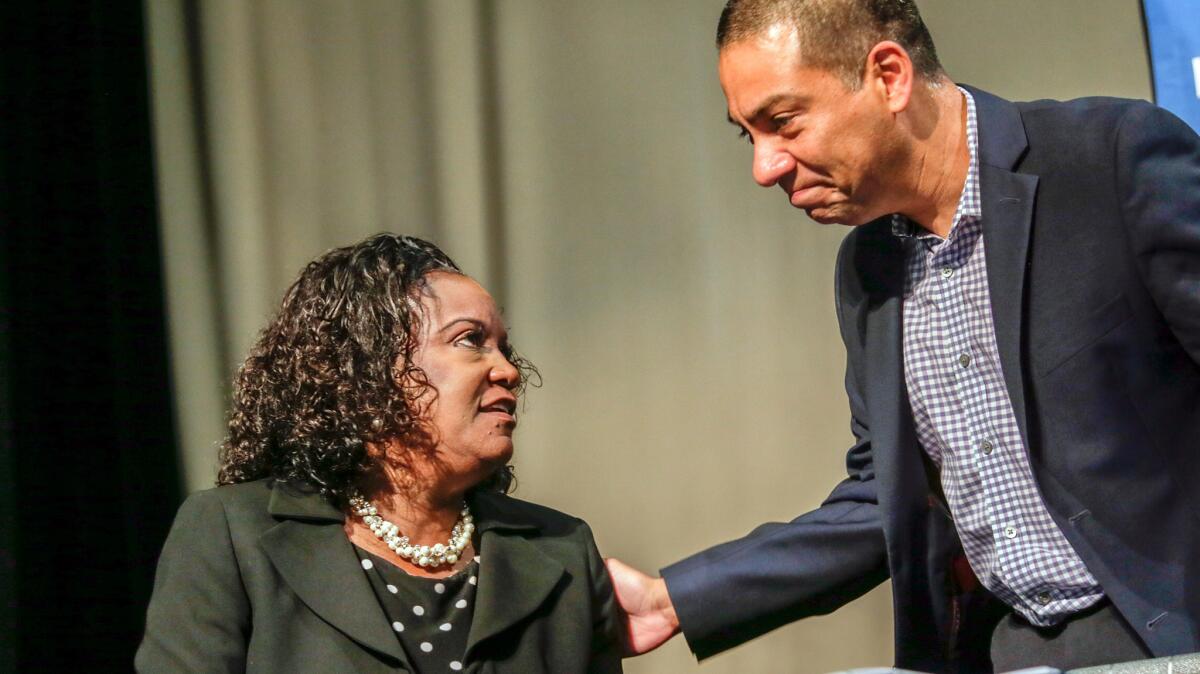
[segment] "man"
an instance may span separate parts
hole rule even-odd
[[[847,455],[848,476],[819,508],[786,524],[770,524],[671,566],[654,580],[612,559],[610,567],[628,622],[631,654],[651,650],[681,629],[698,658],[708,657],[797,618],[833,611],[890,576],[895,596],[896,665],[924,671],[1005,671],[1043,663],[1068,668],[1200,650],[1200,139],[1174,116],[1143,102],[1107,99],[1015,104],[948,80],[912,0],[729,0],[718,27],[719,73],[730,118],[754,144],[753,176],[761,186],[781,186],[792,204],[819,222],[851,225],[837,259],[837,312],[848,361],[846,384],[856,441]]]

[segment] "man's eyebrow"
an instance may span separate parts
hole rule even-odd
[[[758,119],[766,115],[767,110],[781,101],[784,100],[796,98],[793,94],[783,93],[778,93],[769,97],[759,104],[751,114],[745,118],[752,124]],[[742,125],[733,119],[731,115],[727,112],[727,120],[732,124],[742,129]]]

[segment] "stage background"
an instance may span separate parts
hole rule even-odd
[[[0,672],[128,671],[141,633],[156,560],[181,495],[168,363],[142,4],[131,0],[40,0],[36,3],[0,2],[0,99],[4,116],[0,128]]]
[[[530,393],[518,437],[519,495],[587,518],[604,551],[650,571],[769,520],[785,520],[817,505],[842,474],[843,453],[850,440],[832,295],[833,255],[845,229],[817,226],[749,177],[750,149],[727,123],[715,72],[713,35],[722,0],[533,1],[529,0],[146,0],[145,5],[95,2],[78,11],[14,13],[8,31],[30,24],[20,80],[47,91],[38,101],[104,140],[82,149],[116,165],[89,175],[96,199],[62,189],[51,203],[80,205],[39,231],[38,194],[19,202],[27,230],[6,240],[7,267],[0,290],[9,321],[34,311],[20,299],[39,290],[20,279],[57,275],[19,241],[80,243],[71,260],[85,270],[89,251],[108,266],[61,282],[62,296],[80,306],[93,295],[69,293],[72,282],[115,299],[106,315],[134,332],[97,332],[85,321],[0,332],[0,349],[68,352],[76,343],[45,341],[54,329],[83,333],[116,359],[111,378],[86,381],[89,371],[65,373],[52,382],[89,400],[136,391],[151,401],[86,409],[66,427],[112,431],[75,451],[90,452],[85,463],[45,452],[81,444],[46,432],[64,427],[50,397],[29,397],[40,362],[4,357],[21,375],[0,400],[0,427],[23,409],[15,400],[39,400],[40,436],[5,431],[1,468],[26,486],[5,504],[26,508],[49,489],[28,470],[72,463],[68,495],[101,465],[121,471],[108,492],[72,501],[70,513],[92,510],[116,519],[87,542],[115,541],[127,560],[86,579],[129,597],[100,630],[92,613],[75,633],[77,652],[129,659],[140,624],[154,553],[179,495],[211,485],[231,375],[293,275],[315,254],[384,229],[431,237],[492,290],[506,310],[516,344],[540,366],[546,386]],[[1150,82],[1138,3],[1133,0],[920,0],[950,76],[1015,99],[1103,94],[1149,98]],[[801,622],[704,664],[709,672],[820,671],[891,662],[891,603],[886,585],[832,616]],[[57,579],[34,544],[62,545],[53,528],[37,539],[41,513],[29,510],[0,536],[27,580],[15,635],[17,660],[30,665],[49,653],[71,608],[32,610]],[[152,310],[160,310],[157,261],[135,242],[156,239],[154,203],[158,201],[170,354],[156,346]],[[657,653],[626,663],[633,673],[691,671],[694,661],[680,638]],[[59,53],[93,95],[57,96],[43,62]],[[137,115],[145,110],[145,63],[149,70],[155,175],[149,175],[150,131]],[[121,322],[133,286],[151,323]],[[71,20],[100,36],[89,44],[54,27]],[[81,149],[61,133],[45,141],[68,157]],[[140,61],[138,33],[146,26],[146,61]],[[16,157],[36,164],[39,145]]]
[[[287,284],[306,259],[384,228],[433,238],[494,293],[506,310],[515,343],[540,366],[546,386],[530,393],[518,437],[518,495],[577,514],[591,522],[604,553],[651,570],[769,520],[786,520],[818,504],[840,475],[850,437],[842,383],[844,360],[833,313],[832,262],[843,228],[818,226],[749,179],[750,150],[728,125],[716,76],[713,37],[721,0],[559,2],[464,0],[428,2],[277,0],[148,3],[176,390],[187,490],[211,485],[228,379]],[[920,4],[951,77],[1015,99],[1103,94],[1149,98],[1149,77],[1138,4],[1128,0],[925,1]],[[891,605],[886,585],[837,614],[791,626],[704,665],[708,672],[815,671],[891,662]],[[627,663],[631,672],[685,672],[693,661],[681,639],[656,654]]]

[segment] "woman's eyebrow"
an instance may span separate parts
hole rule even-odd
[[[466,317],[460,317],[452,320],[445,324],[438,332],[445,332],[449,330],[459,323],[463,322],[471,324],[480,329],[486,329],[486,325],[478,319]]]

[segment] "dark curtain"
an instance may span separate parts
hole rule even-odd
[[[157,554],[181,496],[172,417],[147,86],[146,50],[141,2],[134,0],[0,2],[0,98],[5,114],[0,130],[0,474],[5,489],[0,490],[0,562],[4,580],[0,605],[0,671],[127,671],[140,636]]]

